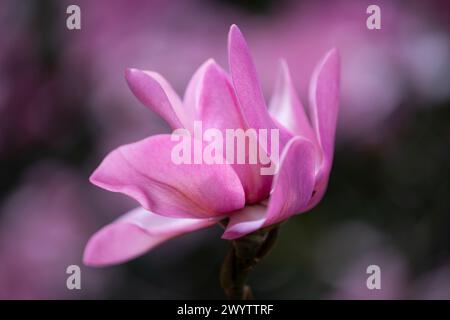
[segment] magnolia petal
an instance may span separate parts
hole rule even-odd
[[[253,206],[248,206],[241,210],[230,215],[229,223],[225,232],[222,237],[226,239],[234,239],[245,235],[255,231],[261,228],[275,224],[287,219],[291,216],[305,211],[311,198],[313,192],[315,180],[315,153],[314,146],[310,141],[300,137],[295,137],[288,142],[281,158],[281,164],[278,173],[275,177],[272,187],[272,191],[267,208],[261,205]]]
[[[187,127],[191,124],[190,116],[178,96],[170,85],[162,76],[155,72],[128,68],[125,75],[128,84],[131,90],[141,103],[162,117],[173,129]]]
[[[330,172],[333,158],[335,135],[338,114],[339,102],[340,60],[338,51],[332,48],[325,56],[314,70],[309,91],[309,104],[311,121],[323,153],[322,165],[318,174],[318,181],[327,180]],[[323,182],[319,183],[323,186]]]
[[[107,266],[122,263],[141,255],[162,243],[170,239],[183,234],[211,226],[218,221],[214,219],[188,219],[170,218],[157,215],[140,207],[127,213],[117,220],[103,228],[93,235],[86,246],[83,259],[84,263],[89,266]]]
[[[131,144],[120,147],[109,154],[91,176],[90,181],[96,185],[110,191],[123,193],[135,199],[146,209],[158,214],[171,217],[188,218],[203,218],[222,215],[228,212],[242,208],[245,203],[245,195],[240,180],[230,165],[224,164],[175,164],[171,156],[174,146],[181,142],[172,141],[170,135],[157,135]],[[184,137],[191,140],[191,147],[193,148],[192,138]]]
[[[266,218],[267,207],[263,205],[259,204],[249,205],[242,209],[230,215],[229,221],[227,225],[226,229],[223,235],[222,234],[222,239],[230,240],[238,238],[257,230],[263,226]]]
[[[194,76],[196,79],[195,109],[197,110],[197,119],[202,121],[203,130],[212,129],[216,129],[220,130],[224,139],[223,150],[225,158],[226,152],[226,135],[227,129],[232,129],[234,133],[236,129],[241,129],[246,130],[229,76],[223,69],[212,60],[209,60],[201,67],[199,72]],[[237,152],[244,152],[249,153],[249,149],[248,144],[246,150],[238,150],[235,144],[234,149],[234,158],[231,160],[232,166],[238,175],[242,183],[246,196],[246,203],[256,203],[267,197],[272,181],[272,177],[267,175],[261,175],[261,164],[250,164],[248,153],[246,155],[246,160],[244,164],[238,164],[237,159]]]
[[[198,105],[199,105],[200,93],[202,86],[202,84],[206,70],[213,64],[216,62],[212,59],[209,59],[203,63],[196,71],[191,78],[186,89],[183,101],[186,108],[189,109],[194,118],[194,120],[198,120],[199,116]]]
[[[229,76],[220,66],[211,61],[205,68],[200,83],[198,105],[197,105],[199,117],[203,122],[206,128],[216,128],[222,130],[223,132],[227,129],[233,129],[244,128],[244,124],[233,88]]]
[[[274,118],[294,135],[303,137],[315,143],[315,136],[304,108],[297,94],[291,78],[288,66],[285,60],[281,60],[279,68],[279,73],[274,92],[269,108],[269,111]]]
[[[280,168],[278,173],[275,177],[269,202],[265,226],[275,224],[287,219],[292,215],[304,212],[310,200],[313,193],[315,182],[315,147],[310,141],[300,137],[295,137],[289,141],[282,155]]]
[[[185,97],[185,104],[195,111],[195,120],[202,121],[203,129],[215,128],[225,132],[226,129],[233,129],[244,128],[243,120],[237,102],[229,76],[213,59],[209,59],[199,68],[192,78],[188,86]]]
[[[260,129],[279,129],[269,114],[251,55],[247,44],[240,30],[236,25],[232,25],[230,29],[228,40],[229,60],[230,71],[235,90],[244,120],[247,124],[247,128]],[[280,146],[283,147],[290,137],[290,134],[284,130],[280,130]]]

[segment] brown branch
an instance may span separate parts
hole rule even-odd
[[[235,299],[244,300],[253,299],[253,295],[250,286],[246,284],[249,274],[260,260],[267,255],[275,244],[278,232],[278,226],[259,230],[238,239],[231,241],[231,245],[229,250],[222,265],[220,276],[220,283],[226,295],[229,299]]]

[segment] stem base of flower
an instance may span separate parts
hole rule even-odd
[[[259,230],[240,238],[231,241],[231,245],[229,250],[222,265],[220,276],[220,283],[226,295],[229,299],[233,299],[246,300],[253,299],[252,291],[250,286],[246,284],[249,274],[260,260],[268,254],[275,243],[278,233],[278,226]]]

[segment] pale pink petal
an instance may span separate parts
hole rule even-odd
[[[266,218],[267,207],[263,205],[259,204],[253,205],[247,205],[244,209],[238,211],[231,214],[228,224],[224,233],[221,238],[225,239],[230,240],[238,238],[257,230],[263,226]]]
[[[179,142],[171,140],[171,135],[157,135],[131,144],[122,146],[110,153],[91,176],[90,180],[94,184],[110,191],[123,193],[135,199],[146,209],[158,214],[171,217],[177,217],[202,218],[214,216],[220,216],[228,212],[242,208],[245,203],[245,195],[240,180],[230,165],[220,164],[203,165],[199,164],[175,164],[171,156],[172,150]],[[194,146],[191,140],[191,154]]]
[[[318,180],[322,181],[327,179],[331,168],[334,150],[335,134],[338,114],[339,102],[340,60],[337,49],[330,50],[318,65],[315,70],[312,77],[309,94],[310,104],[309,103],[311,121],[319,143],[323,151],[323,155],[322,164],[318,176]]]
[[[191,126],[191,122],[190,115],[183,105],[180,99],[167,81],[162,76],[155,72],[139,70],[130,68],[126,70],[126,79],[129,86],[133,93],[143,104],[162,117],[173,129],[187,127]]]
[[[316,138],[302,104],[297,94],[294,86],[292,82],[290,73],[286,61],[282,60],[279,67],[279,73],[273,96],[269,107],[269,111],[274,118],[294,135],[303,137],[315,143]]]
[[[315,191],[313,196],[306,210],[311,209],[319,203],[326,192],[333,159],[335,136],[339,105],[340,61],[339,53],[336,49],[332,49],[321,61],[313,72],[309,93],[310,105],[309,103],[311,121],[317,137],[318,142],[322,150],[322,159],[317,171]]]
[[[218,221],[214,219],[190,219],[170,218],[157,215],[142,208],[136,208],[112,223],[104,227],[92,236],[85,248],[83,260],[86,265],[93,266],[105,266],[122,263],[141,255],[168,240],[177,236],[211,226]]]
[[[268,111],[261,88],[253,61],[247,44],[240,30],[236,25],[232,25],[230,29],[228,41],[229,59],[230,70],[233,83],[240,107],[248,128],[259,129],[277,129],[277,126],[271,117]],[[291,136],[286,130],[280,130],[280,145],[282,148]]]
[[[189,109],[195,120],[198,120],[198,105],[200,93],[200,90],[202,86],[201,84],[203,80],[206,69],[212,64],[215,64],[215,61],[213,59],[209,59],[203,63],[196,71],[191,78],[186,89],[183,101],[185,106],[185,108]]]
[[[241,129],[246,130],[229,76],[221,67],[212,60],[208,60],[199,70],[194,77],[195,80],[191,81],[188,92],[190,103],[194,103],[193,107],[196,111],[196,120],[202,120],[203,130],[211,128],[217,129],[221,131],[224,138],[223,148],[224,156],[226,152],[226,145],[225,141],[227,129]],[[256,203],[267,197],[269,193],[272,180],[272,176],[260,174],[261,164],[250,164],[248,154],[249,150],[247,145],[245,164],[237,164],[237,149],[235,144],[232,166],[241,180],[246,196],[247,203]]]
[[[195,106],[197,113],[197,119],[203,122],[204,129],[211,128],[217,128],[225,133],[225,129],[232,129],[245,128],[245,124],[243,120],[231,82],[229,75],[216,63],[210,59],[204,66],[199,74],[197,85],[197,98]]]
[[[287,219],[291,216],[305,211],[310,200],[313,192],[315,180],[315,154],[314,145],[309,141],[300,137],[295,137],[288,142],[281,158],[281,165],[273,183],[272,190],[267,209],[263,206],[257,206],[247,207],[237,212],[230,215],[230,220],[226,230],[223,236],[226,239],[232,239],[240,237],[264,227],[275,224]]]
[[[316,158],[315,147],[310,141],[300,137],[295,137],[289,141],[282,155],[280,168],[278,173],[275,177],[269,202],[265,226],[277,223],[287,219],[292,215],[304,212],[310,200],[313,193],[315,182],[315,168]]]

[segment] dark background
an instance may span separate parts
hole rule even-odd
[[[327,195],[316,208],[283,224],[276,249],[253,272],[251,282],[256,297],[289,299],[328,298],[450,298],[450,185],[450,101],[449,86],[450,74],[449,7],[447,1],[274,1],[267,0],[79,1],[23,1],[1,0],[0,8],[0,298],[166,298],[223,298],[217,275],[229,243],[220,239],[221,229],[216,227],[178,238],[127,264],[101,269],[82,267],[82,252],[89,237],[101,227],[136,205],[122,195],[105,192],[89,184],[88,177],[106,153],[119,145],[170,130],[159,118],[140,105],[128,89],[123,77],[126,66],[159,71],[182,94],[190,76],[203,61],[211,56],[226,68],[226,43],[228,28],[233,23],[238,24],[248,39],[267,98],[272,92],[278,57],[286,57],[303,103],[312,69],[320,57],[335,45],[342,55],[342,94],[335,160]],[[77,263],[82,269],[82,291],[66,290],[66,266]],[[382,274],[382,291],[366,289],[366,267],[372,264],[380,265]],[[381,7],[382,30],[366,29],[366,7],[376,3]],[[81,7],[81,30],[66,29],[66,8],[71,3]]]

